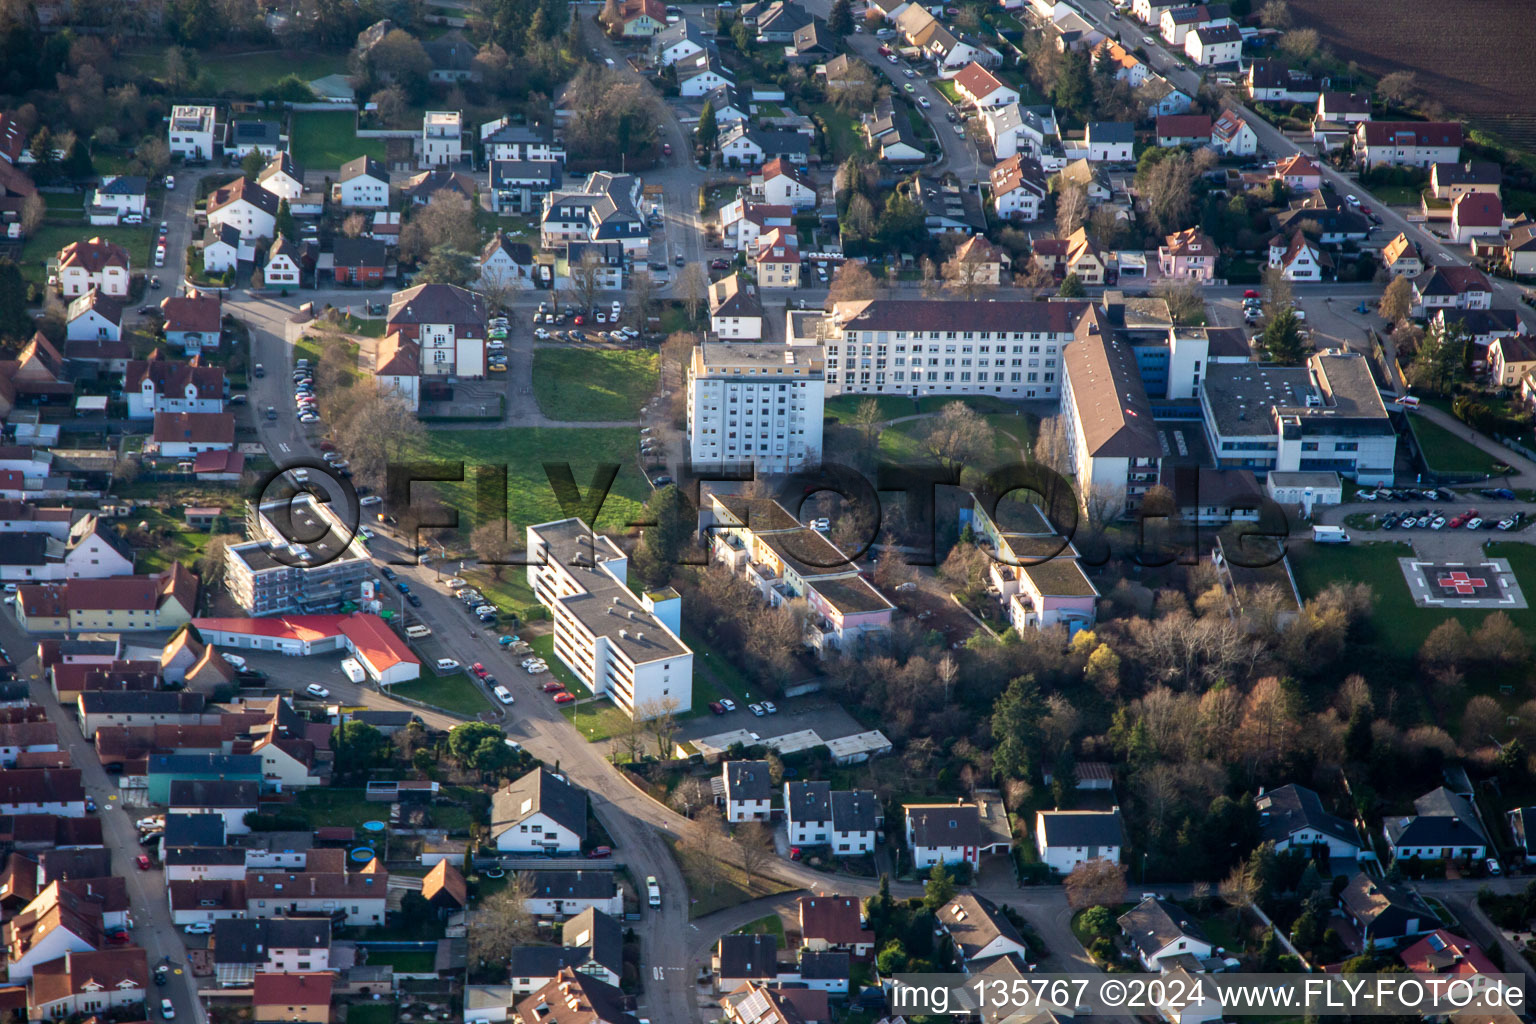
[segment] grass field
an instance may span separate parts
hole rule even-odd
[[[659,357],[654,352],[544,348],[534,350],[532,373],[536,398],[542,413],[556,421],[613,421],[638,420],[641,406],[657,389]]]
[[[292,117],[290,148],[294,160],[307,170],[329,170],[338,168],[348,160],[365,155],[383,161],[385,154],[384,140],[378,139],[360,139],[356,136],[355,113],[351,111],[296,112]]]
[[[1411,416],[1408,420],[1419,442],[1426,463],[1431,469],[1445,473],[1457,473],[1480,474],[1490,472],[1494,458],[1477,447],[1438,424],[1420,416]]]
[[[1018,461],[1021,447],[1027,452],[1033,435],[1031,418],[1006,414],[986,414],[984,418],[994,429],[994,438],[991,465],[976,468],[987,470]],[[906,421],[886,428],[880,434],[879,449],[882,458],[896,463],[909,464],[932,461],[922,450],[919,439],[930,421],[920,419]]]
[[[345,1024],[394,1024],[396,1017],[396,1006],[392,1001],[388,1002],[377,1002],[344,1004]]]
[[[1320,546],[1305,541],[1289,543],[1290,561],[1303,599],[1309,599],[1334,582],[1364,582],[1372,586],[1377,598],[1372,618],[1376,626],[1375,642],[1379,647],[1405,657],[1415,653],[1433,629],[1448,618],[1457,618],[1471,632],[1492,612],[1484,610],[1451,610],[1419,608],[1413,601],[1396,559],[1413,555],[1412,547],[1405,543],[1368,543]],[[1508,559],[1528,601],[1536,594],[1536,546],[1508,542],[1487,544],[1488,557]],[[1512,622],[1529,636],[1536,628],[1536,608],[1508,610]]]
[[[322,349],[322,340],[314,336],[304,335],[294,345],[294,358],[309,358],[309,367],[311,371],[319,365]],[[349,353],[347,385],[362,376],[357,366],[359,346],[356,342],[344,341]]]
[[[736,930],[734,934],[772,934],[777,938],[778,944],[781,948],[785,947],[784,925],[781,917],[776,912],[753,921]]]
[[[369,948],[367,962],[370,966],[389,965],[398,973],[432,974],[434,970],[435,955],[432,951],[409,950],[387,950]],[[355,1024],[349,1013],[348,1024]]]
[[[268,51],[232,55],[204,54],[195,66],[197,71],[218,94],[256,97],[290,74],[306,82],[334,74],[347,73],[346,54],[324,54],[302,51]],[[139,74],[160,81],[164,70],[164,52],[125,54],[118,61]]]
[[[173,532],[157,546],[136,549],[135,572],[149,574],[161,572],[178,562],[190,569],[196,569],[196,564],[202,556],[210,537],[208,533],[188,528],[183,519],[154,508],[143,508],[137,513],[135,519],[149,522],[151,529],[166,527]]]
[[[315,826],[330,825],[358,828],[364,821],[377,820],[387,816],[388,806],[367,801],[364,789],[313,787],[299,791],[295,798],[295,806],[306,814]]]
[[[46,280],[46,263],[67,244],[96,237],[121,245],[129,255],[131,271],[136,274],[153,272],[150,262],[152,239],[152,225],[123,227],[93,226],[82,220],[79,225],[44,225],[27,240],[23,246],[20,267],[24,278],[31,282],[41,284]]]
[[[507,519],[516,524],[539,524],[579,513],[590,516],[589,493],[595,469],[603,463],[620,467],[612,487],[602,503],[594,525],[600,529],[623,529],[637,518],[651,489],[634,462],[639,435],[637,428],[511,428],[500,430],[429,430],[427,447],[412,455],[434,462],[465,462],[465,482],[435,484],[445,503],[460,510],[462,528],[466,535],[479,521],[474,514],[476,479],[472,467],[506,465],[508,477]],[[544,462],[567,463],[584,500],[581,509],[562,510],[543,467]]]
[[[408,682],[393,685],[389,690],[393,695],[423,702],[452,713],[472,718],[491,708],[491,704],[480,690],[463,671],[446,676],[434,676],[429,666],[423,665],[421,678]]]
[[[838,110],[832,103],[822,103],[809,108],[812,116],[821,119],[825,126],[834,160],[840,163],[849,156],[868,150],[867,142],[862,134],[856,117]]]
[[[863,402],[869,400],[875,401],[879,408],[879,414],[882,421],[916,414],[921,410],[918,402],[906,397],[887,395],[872,396],[862,395],[840,395],[826,400],[824,407],[824,416],[844,422],[849,421]]]

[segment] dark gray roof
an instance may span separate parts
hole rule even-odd
[[[588,908],[565,922],[562,928],[562,943],[569,948],[587,950],[587,959],[609,969],[617,975],[623,975],[623,929],[619,921],[608,914],[594,908]]]
[[[174,846],[167,844],[164,849],[163,862],[167,865],[213,867],[243,866],[245,862],[245,850],[239,847],[225,846]],[[199,817],[220,817],[217,815],[199,815]]]
[[[222,847],[225,841],[225,819],[221,813],[168,813],[165,820],[165,846],[170,847]]]
[[[275,121],[234,121],[231,125],[231,139],[234,145],[278,145],[280,141],[280,127]]]
[[[84,691],[79,696],[79,705],[86,714],[168,714],[172,713],[199,714],[203,710],[204,698],[200,693],[181,691]]]
[[[1092,122],[1087,125],[1087,139],[1093,142],[1122,143],[1129,143],[1134,142],[1134,125],[1128,122]]]
[[[541,765],[493,794],[491,835],[493,839],[535,814],[542,813],[584,840],[587,827],[587,793],[552,773]]]
[[[351,179],[365,174],[386,183],[390,180],[389,173],[382,163],[374,158],[366,156],[360,156],[344,163],[340,169],[339,182],[345,182]]]
[[[329,949],[332,937],[331,922],[326,918],[280,918],[223,919],[214,923],[211,946],[216,964],[263,964],[272,949]]]
[[[905,810],[910,823],[912,840],[916,846],[928,848],[959,847],[980,847],[981,831],[978,808],[973,804],[957,804],[940,805],[908,805]]]
[[[97,189],[98,194],[107,195],[144,195],[147,188],[147,177],[135,175],[120,175],[103,182]]]
[[[1124,842],[1123,824],[1120,813],[1118,809],[1111,811],[1058,811],[1040,812],[1047,845],[1053,847],[1122,846]]]
[[[303,182],[303,171],[298,167],[289,153],[285,151],[279,153],[269,161],[257,177],[258,183],[262,183],[279,173],[283,173],[301,183]]]
[[[147,762],[147,774],[216,774],[222,777],[232,775],[262,775],[262,756],[257,754],[175,753],[152,755]]]
[[[818,822],[831,820],[831,787],[828,781],[789,782],[785,811],[786,816],[789,820],[801,822]]]
[[[1442,786],[1414,800],[1415,815],[1389,817],[1386,822],[1386,832],[1394,847],[1435,847],[1452,848],[1490,845],[1478,819],[1475,809],[1467,799]]]
[[[882,815],[881,807],[873,792],[866,790],[836,791],[831,794],[833,830],[839,832],[869,832],[875,830]]]
[[[1279,841],[1287,839],[1294,833],[1302,829],[1310,829],[1359,846],[1360,838],[1354,827],[1347,821],[1326,811],[1318,795],[1310,789],[1293,784],[1289,784],[1260,795],[1256,801],[1261,817],[1261,829],[1263,837],[1268,840]]]
[[[387,248],[384,241],[366,237],[353,238],[343,236],[334,239],[334,266],[352,268],[385,267],[387,263]]]
[[[1175,905],[1157,897],[1149,897],[1118,918],[1119,925],[1138,950],[1150,956],[1182,937],[1209,944],[1208,938],[1193,917]]]
[[[778,974],[777,953],[777,936],[766,933],[753,934],[729,934],[720,937],[718,948],[719,966],[718,977],[722,979],[774,979]]]
[[[509,182],[537,184],[551,188],[558,188],[562,182],[561,165],[560,161],[506,160],[498,160],[490,162],[489,177],[491,187],[496,188]]]
[[[576,968],[588,960],[587,950],[550,945],[514,947],[511,951],[507,961],[508,975],[512,978],[553,978],[562,968]]]
[[[728,799],[743,801],[762,801],[771,799],[772,785],[768,763],[762,760],[728,761],[725,767],[725,780]]]
[[[1001,937],[1024,947],[1025,941],[1014,924],[992,901],[970,892],[963,892],[956,895],[937,911],[936,917],[949,934],[964,958],[968,961]]]
[[[614,895],[617,885],[613,871],[580,869],[574,871],[552,869],[548,870],[527,870],[518,872],[518,878],[528,878],[530,899],[607,899]]]
[[[170,786],[170,806],[220,808],[255,808],[258,804],[260,783],[252,781],[173,779]]]
[[[390,328],[400,324],[450,324],[471,326],[482,330],[487,319],[484,299],[470,290],[450,284],[433,283],[418,285],[395,293],[391,300],[388,321]]]
[[[802,952],[799,961],[799,973],[803,981],[822,980],[848,980],[851,976],[851,954],[847,952],[825,951],[821,952]]]
[[[408,711],[398,711],[366,709],[349,713],[351,719],[378,727],[391,727],[404,728],[409,726],[415,713]]]

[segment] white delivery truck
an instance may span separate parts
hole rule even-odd
[[[361,683],[366,679],[366,673],[361,663],[356,658],[347,658],[342,660],[341,666],[344,673],[352,682]]]
[[[432,630],[428,627],[424,625],[413,625],[406,628],[405,634],[408,638],[417,640],[426,638],[432,636]]]
[[[1351,539],[1349,535],[1342,527],[1321,525],[1314,525],[1313,530],[1313,540],[1317,543],[1349,543]]]

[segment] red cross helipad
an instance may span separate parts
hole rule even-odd
[[[1442,589],[1453,590],[1460,596],[1471,596],[1477,591],[1488,586],[1486,579],[1479,577],[1471,577],[1466,571],[1456,570],[1438,578],[1436,582]]]

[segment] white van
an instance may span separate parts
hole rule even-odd
[[[1343,527],[1321,525],[1314,525],[1313,530],[1313,539],[1315,543],[1348,543],[1352,540]]]
[[[653,908],[661,908],[661,896],[658,882],[655,876],[647,876],[646,883],[649,906]]]
[[[514,702],[514,698],[510,691],[503,685],[498,685],[493,688],[493,693],[500,702],[506,705],[510,705]]]
[[[424,625],[413,625],[405,628],[405,635],[411,639],[423,639],[432,635],[432,630],[428,627]]]

